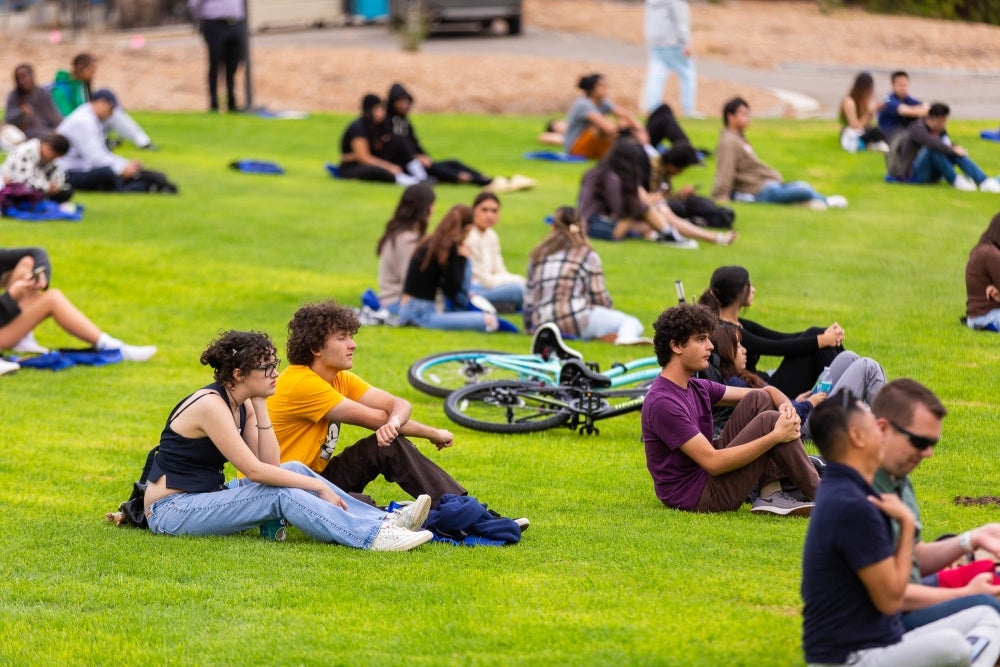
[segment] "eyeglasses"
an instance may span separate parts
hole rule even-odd
[[[263,371],[266,376],[270,376],[276,374],[279,367],[281,363],[281,359],[276,359],[272,362],[264,365],[256,366],[251,367],[254,370],[258,370]]]
[[[893,421],[890,420],[889,423],[893,428],[901,434],[907,437],[911,445],[919,451],[923,451],[936,445],[940,439],[922,436],[915,434],[903,428]]]

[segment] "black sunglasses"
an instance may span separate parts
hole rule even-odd
[[[930,438],[915,434],[903,428],[893,421],[889,420],[889,424],[897,431],[908,438],[910,444],[918,450],[922,451],[935,446],[939,440],[935,438]]]

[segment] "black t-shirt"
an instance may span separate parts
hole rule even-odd
[[[341,140],[341,152],[342,156],[353,152],[352,143],[355,138],[363,138],[368,143],[369,151],[374,155],[376,151],[372,144],[371,140],[364,123],[364,119],[359,117],[352,122],[345,130]],[[347,160],[347,162],[354,162],[357,160]]]

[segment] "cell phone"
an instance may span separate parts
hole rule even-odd
[[[40,266],[33,269],[30,280],[37,281],[41,275],[45,273],[46,268],[44,266]]]

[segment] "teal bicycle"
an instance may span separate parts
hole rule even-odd
[[[654,357],[646,357],[626,363],[617,363],[602,374],[596,364],[584,362],[580,353],[566,346],[554,324],[540,326],[533,340],[531,354],[524,355],[482,350],[468,350],[432,355],[414,362],[408,371],[408,380],[416,388],[431,395],[445,398],[445,412],[453,421],[469,428],[491,432],[516,433],[539,431],[563,425],[588,434],[597,434],[596,421],[640,409],[649,384],[662,370]]]
[[[561,376],[564,367],[571,359],[580,362],[573,367],[581,366],[612,381],[609,387],[625,387],[650,381],[662,370],[653,355],[622,363],[616,363],[602,373],[596,363],[583,362],[583,355],[565,345],[554,324],[546,324],[539,327],[533,338],[531,355],[487,350],[464,350],[430,355],[411,364],[407,374],[408,380],[413,387],[428,395],[444,398],[454,391],[475,384],[500,380],[537,382],[545,385],[556,386],[563,383]]]

